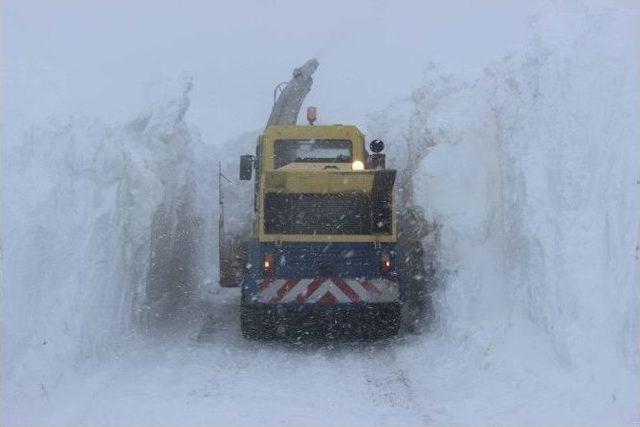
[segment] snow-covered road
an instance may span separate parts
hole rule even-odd
[[[600,425],[617,413],[624,420],[634,396],[611,394],[607,381],[600,377],[576,378],[574,373],[555,367],[554,354],[539,355],[545,339],[532,329],[527,339],[533,344],[480,349],[461,341],[452,341],[437,331],[422,335],[406,335],[394,339],[372,342],[313,341],[301,344],[284,341],[256,342],[240,338],[237,290],[221,290],[212,303],[202,304],[185,315],[172,330],[154,336],[138,337],[88,363],[83,364],[59,384],[52,394],[44,387],[38,397],[28,402],[12,402],[11,416],[26,425],[159,426],[195,425],[244,426],[248,425],[397,426],[416,426],[454,424],[492,423],[506,425],[515,419],[524,424],[572,423],[579,419],[581,425]],[[213,327],[205,342],[198,342],[197,336],[209,313],[213,313]],[[504,337],[511,342],[518,337]]]
[[[161,336],[133,340],[117,352],[101,359],[99,369],[94,365],[84,366],[67,379],[54,396],[43,390],[41,401],[20,417],[35,424],[43,422],[62,425],[239,425],[371,425],[373,419],[376,425],[428,425],[430,408],[422,406],[398,352],[410,338],[372,342],[310,342],[302,344],[281,341],[255,342],[242,339],[238,329],[238,290],[222,290],[219,302],[201,306],[172,331]],[[205,343],[197,341],[200,326],[205,321],[206,313],[213,313],[214,326]]]

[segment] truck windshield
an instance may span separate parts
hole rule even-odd
[[[274,166],[276,169],[293,162],[344,163],[348,163],[352,161],[352,142],[348,140],[326,139],[307,139],[303,140],[276,140],[274,143]]]

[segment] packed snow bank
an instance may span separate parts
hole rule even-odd
[[[449,423],[475,423],[478,419],[510,423],[613,424],[639,421],[639,279],[636,253],[639,205],[637,180],[640,176],[640,82],[637,43],[639,38],[636,5],[616,10],[567,10],[541,17],[533,24],[537,35],[530,48],[488,68],[475,82],[460,82],[435,68],[428,70],[423,84],[413,95],[414,110],[405,134],[410,146],[428,152],[415,177],[414,196],[441,225],[441,261],[448,272],[448,280],[438,296],[438,308],[442,322],[431,345],[443,346],[442,363],[453,354],[465,354],[445,363],[469,374],[467,385],[479,406],[473,411],[449,413],[441,419]],[[421,384],[438,382],[432,375],[416,372]],[[485,399],[493,396],[501,403],[488,409]],[[526,401],[521,394],[526,387],[532,393]],[[455,380],[445,387],[456,389]],[[427,361],[435,361],[431,349]]]
[[[28,130],[20,139],[9,139],[5,146],[3,162],[3,210],[4,280],[2,290],[3,334],[2,357],[4,402],[8,406],[17,399],[43,395],[61,378],[83,360],[98,357],[113,343],[139,329],[153,324],[153,319],[185,305],[176,304],[177,295],[169,289],[179,289],[179,297],[198,293],[200,284],[211,272],[199,264],[197,255],[207,250],[203,242],[213,240],[206,230],[198,229],[206,219],[201,212],[212,212],[209,193],[199,194],[194,175],[202,174],[194,159],[211,156],[183,120],[189,105],[188,94],[192,84],[188,81],[169,91],[172,95],[127,124],[110,127],[94,120],[76,118]],[[213,177],[201,180],[202,186],[211,186]],[[168,265],[171,271],[159,271],[157,265]]]

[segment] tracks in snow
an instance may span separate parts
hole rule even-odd
[[[396,343],[392,342],[372,353],[367,358],[365,380],[373,400],[378,404],[406,413],[406,425],[419,425],[426,426],[430,425],[430,420],[418,401],[409,376],[397,358]],[[388,420],[398,425],[405,424],[398,419]]]
[[[241,338],[239,324],[239,299],[230,291],[226,291],[231,296],[223,301],[208,306],[209,315],[201,317],[204,323],[202,330],[197,338],[199,343],[224,343],[232,353],[254,352],[261,349],[279,354],[290,353],[294,364],[299,362],[300,357],[312,359],[319,355],[337,369],[352,364],[350,369],[355,375],[344,378],[345,382],[335,384],[335,388],[346,387],[352,390],[352,394],[360,399],[369,399],[380,412],[377,425],[397,425],[426,426],[430,424],[430,420],[417,397],[410,376],[404,368],[398,353],[403,341],[411,337],[402,337],[377,341],[354,341],[313,340],[307,343],[294,343],[276,340],[272,342],[248,341]]]

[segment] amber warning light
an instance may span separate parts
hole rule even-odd
[[[307,119],[310,125],[313,125],[317,118],[317,110],[315,106],[311,106],[307,107]]]

